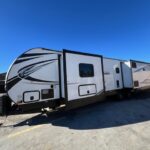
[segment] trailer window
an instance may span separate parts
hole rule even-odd
[[[120,83],[118,79],[116,82],[117,88],[119,88],[120,87]]]
[[[136,62],[132,62],[132,68],[137,68]]]
[[[120,72],[120,70],[117,66],[116,71],[116,73],[119,74]]]
[[[94,68],[92,64],[86,64],[82,63],[80,64],[79,65],[79,71],[80,77],[93,77],[94,75]]]

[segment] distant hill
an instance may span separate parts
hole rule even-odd
[[[0,80],[5,80],[6,73],[1,73],[0,76]]]
[[[0,93],[5,93],[5,80],[4,82],[6,74],[7,73],[1,73],[0,76]]]

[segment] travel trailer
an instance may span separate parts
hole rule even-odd
[[[130,68],[132,68],[131,71],[133,82],[133,88],[137,89],[141,89],[150,88],[150,63],[137,61],[135,60],[130,60]]]
[[[150,86],[150,64],[131,60],[129,61],[106,58],[100,55],[91,54],[78,52],[67,50],[57,51],[41,48],[35,48],[31,49],[24,53],[15,60],[7,73],[5,86],[7,93],[9,97],[14,103],[20,107],[48,107],[55,108],[64,105],[69,108],[77,107],[104,100],[105,97],[111,93],[121,94],[125,89],[130,92],[132,90]]]

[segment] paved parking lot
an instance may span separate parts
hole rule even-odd
[[[41,150],[41,149],[48,150],[79,150],[90,150],[88,149],[99,150],[150,150],[150,97],[142,98],[137,97],[133,99],[120,101],[108,101],[99,103],[82,108],[74,110],[67,112],[50,112],[46,114],[36,113],[29,114],[11,115],[5,120],[5,118],[1,116],[1,122],[5,122],[0,128],[0,150],[32,149]]]

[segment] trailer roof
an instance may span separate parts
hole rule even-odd
[[[63,52],[67,52],[70,53],[84,55],[91,56],[100,57],[104,57],[102,55],[94,54],[82,52],[69,50],[67,49],[63,49]]]
[[[112,58],[104,57],[102,58],[108,59],[115,60],[123,62],[127,61],[128,60],[123,60],[115,58]]]

